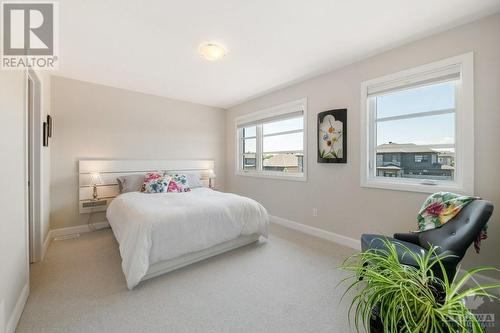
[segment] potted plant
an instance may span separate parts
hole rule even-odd
[[[340,269],[352,273],[340,283],[349,282],[349,286],[343,296],[355,290],[356,292],[348,311],[350,317],[354,314],[354,322],[357,332],[362,326],[367,332],[376,333],[380,332],[389,333],[416,332],[484,332],[478,320],[465,304],[465,298],[476,296],[483,296],[498,299],[486,291],[490,288],[500,288],[500,284],[480,285],[474,282],[474,286],[466,288],[465,284],[478,272],[490,270],[500,271],[493,267],[480,267],[469,270],[460,278],[456,275],[450,280],[447,276],[442,261],[446,256],[437,254],[436,248],[432,248],[426,253],[415,254],[406,248],[405,255],[413,256],[414,260],[418,263],[418,268],[401,264],[394,244],[385,240],[385,249],[370,250],[353,255],[344,262]]]

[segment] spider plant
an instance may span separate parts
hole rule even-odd
[[[374,332],[376,319],[381,329],[386,333],[417,332],[443,333],[456,332],[484,332],[475,315],[465,306],[465,298],[475,296],[483,296],[498,299],[486,291],[489,289],[499,288],[500,284],[490,284],[480,285],[474,281],[474,285],[468,289],[464,286],[476,273],[489,270],[500,271],[493,267],[481,267],[468,270],[461,278],[457,274],[449,281],[442,261],[447,255],[439,255],[433,247],[429,251],[416,254],[402,245],[406,255],[411,256],[418,264],[418,268],[401,264],[398,259],[398,254],[395,245],[384,239],[385,249],[370,250],[356,254],[346,259],[340,269],[352,273],[340,283],[351,282],[343,296],[354,290],[358,290],[350,305],[348,313],[349,319],[354,315],[355,328],[359,333],[362,326],[367,332]],[[442,279],[435,272],[439,272]]]

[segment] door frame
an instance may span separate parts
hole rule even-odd
[[[35,72],[31,68],[26,71],[25,88],[25,136],[26,144],[25,148],[26,154],[26,173],[28,226],[27,231],[29,258],[30,263],[40,261],[41,259],[43,242],[41,228],[41,171],[42,139],[43,131],[41,82]],[[33,84],[33,106],[32,110],[33,114],[29,116],[29,105],[30,101],[29,92],[29,81],[31,80]],[[31,156],[29,156],[29,145],[31,145]],[[32,163],[31,169],[28,163]],[[28,180],[31,180],[29,186],[28,185]],[[31,127],[29,125],[29,121],[31,121]],[[31,133],[28,132],[31,128]]]

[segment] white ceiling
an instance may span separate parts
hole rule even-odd
[[[121,88],[214,106],[228,107],[264,93],[347,64],[409,41],[500,11],[500,0],[420,0],[416,1],[388,0],[210,0],[149,0],[65,0],[60,2],[60,70],[59,75]],[[201,41],[219,41],[227,47],[228,55],[221,61],[210,63],[199,56],[197,49]]]

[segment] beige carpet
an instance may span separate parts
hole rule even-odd
[[[335,286],[345,275],[335,268],[353,250],[273,225],[270,238],[266,243],[254,244],[221,255],[142,283],[132,291],[127,290],[121,267],[118,246],[111,231],[107,230],[84,234],[78,239],[53,242],[43,263],[31,265],[31,293],[16,332],[54,333],[59,332],[233,332],[351,332],[347,320],[348,299],[339,304],[343,289]]]

